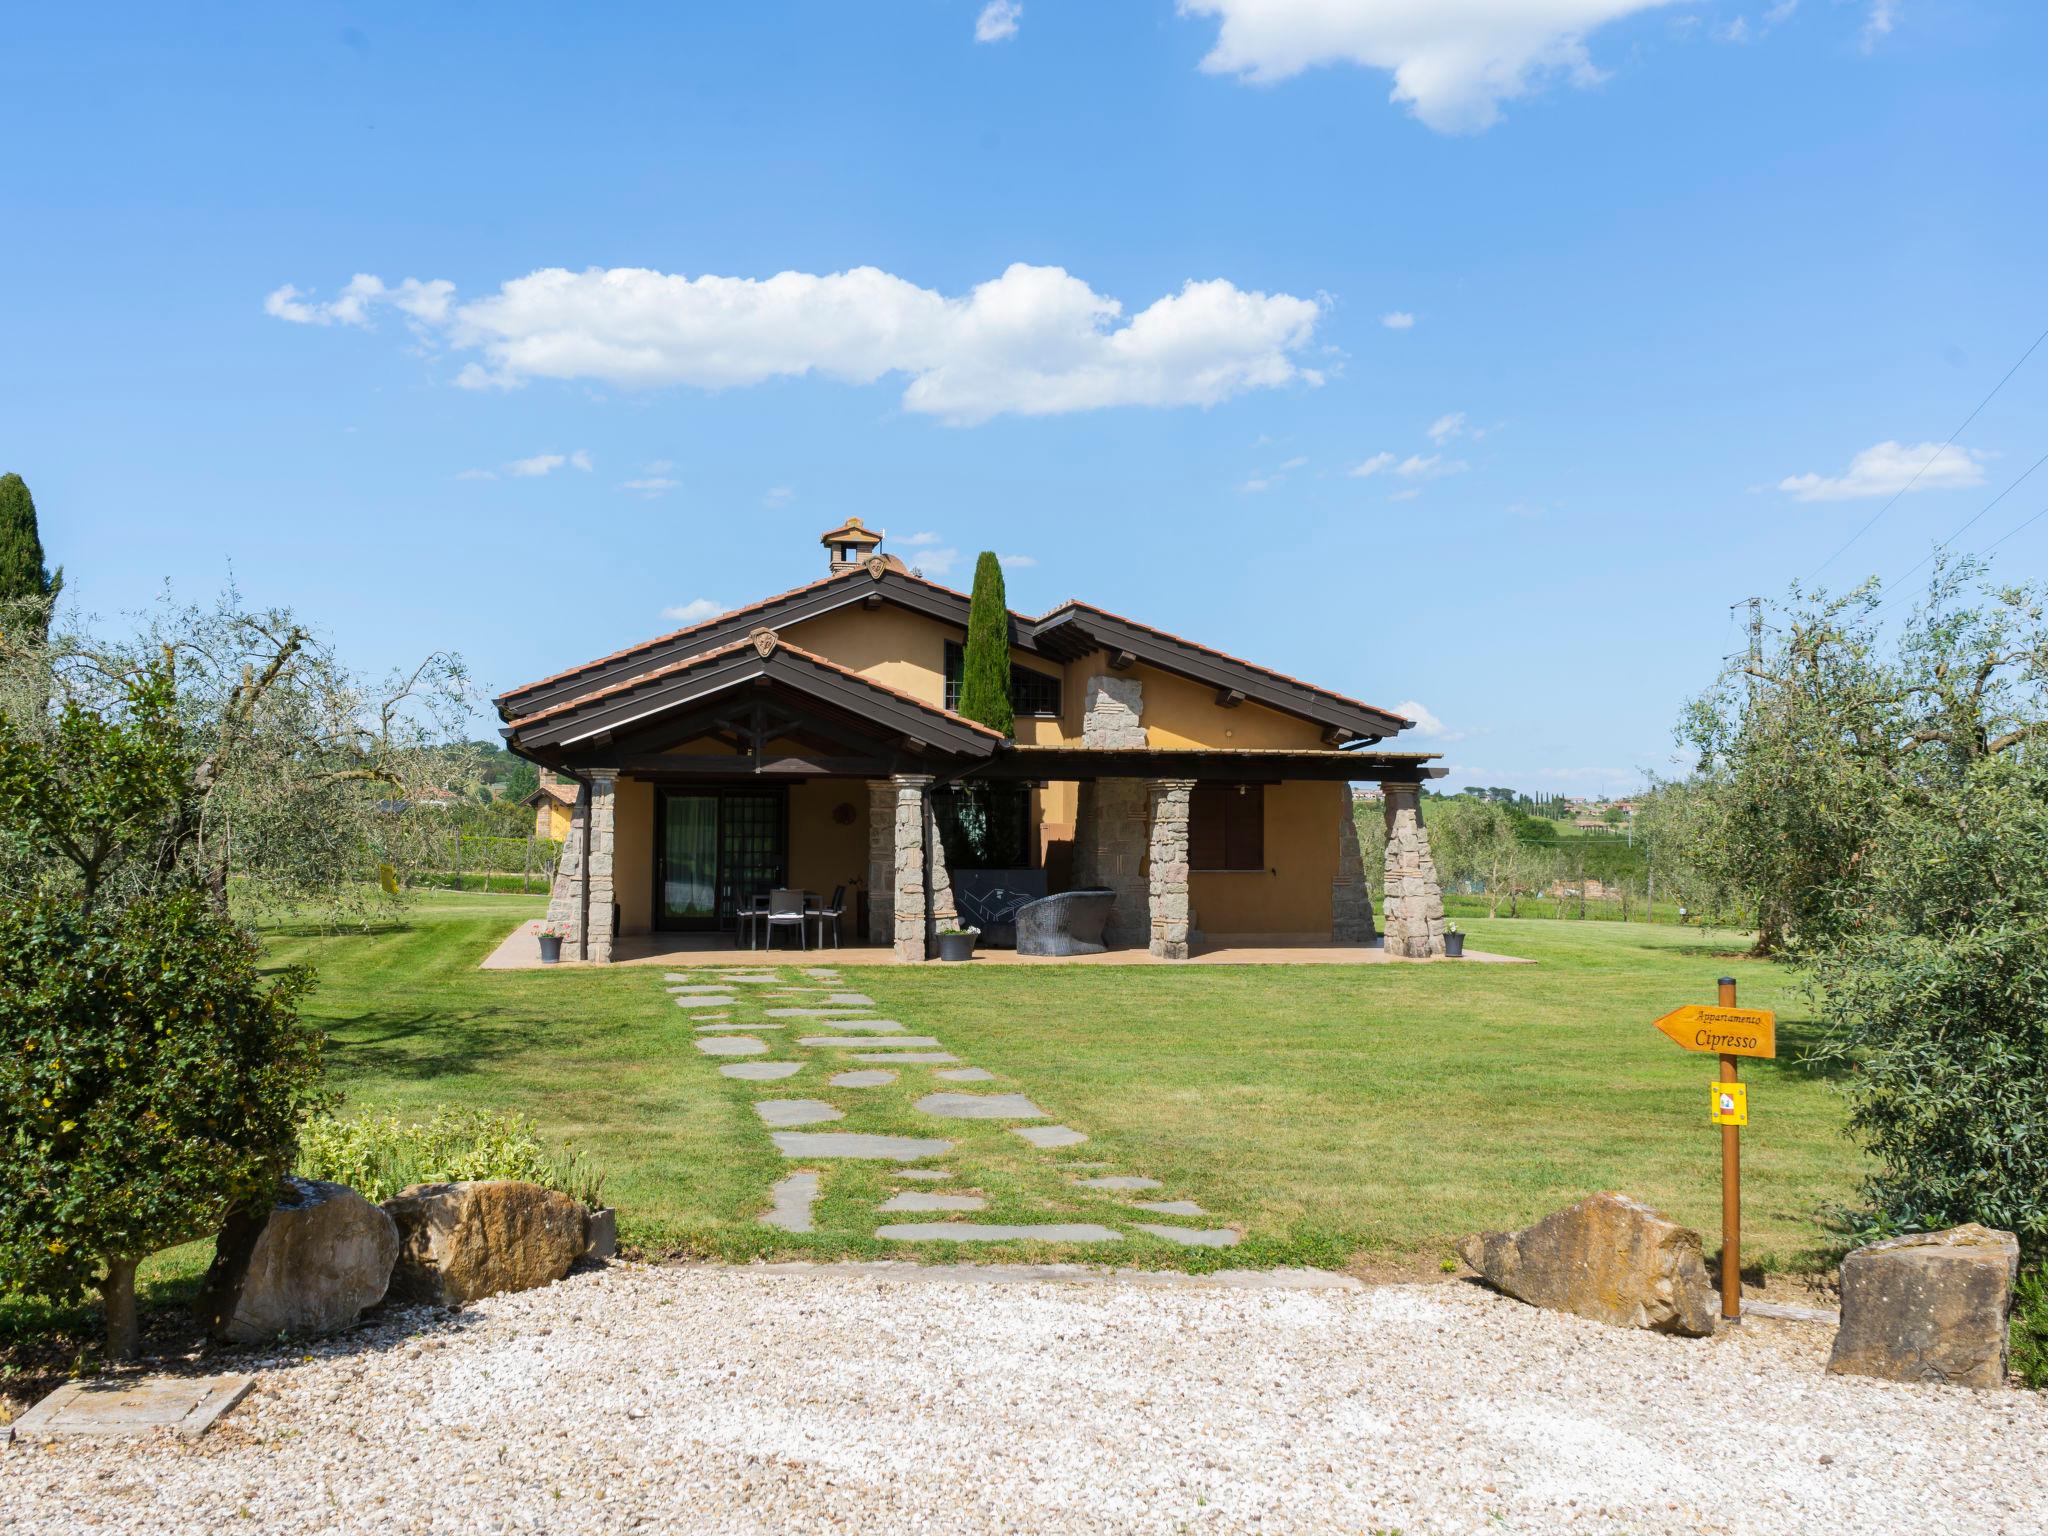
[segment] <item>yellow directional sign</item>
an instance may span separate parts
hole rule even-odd
[[[1686,1049],[1718,1055],[1775,1058],[1775,1014],[1769,1010],[1685,1005],[1655,1020],[1655,1028]]]
[[[1717,1125],[1746,1126],[1748,1122],[1746,1098],[1746,1084],[1739,1081],[1713,1083],[1710,1088],[1710,1123]]]

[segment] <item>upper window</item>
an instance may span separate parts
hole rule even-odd
[[[1011,703],[1014,714],[1021,716],[1058,717],[1061,709],[1061,680],[1058,675],[1043,673],[1013,663],[1011,673]],[[957,712],[964,669],[964,646],[948,641],[945,647],[945,708]]]
[[[1266,867],[1263,844],[1264,820],[1263,785],[1197,784],[1190,795],[1189,854],[1191,868],[1198,871],[1263,871]]]

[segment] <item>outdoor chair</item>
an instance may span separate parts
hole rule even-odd
[[[840,947],[840,920],[843,914],[846,888],[841,885],[835,887],[828,903],[814,910],[812,914],[817,920],[820,948],[824,947],[825,926],[829,920],[832,932],[832,948]]]
[[[767,908],[761,919],[766,925],[764,948],[773,948],[773,934],[778,927],[793,928],[798,935],[800,947],[808,949],[807,920],[808,916],[805,891],[787,888],[770,891]]]
[[[768,914],[768,896],[764,893],[756,893],[735,909],[736,942],[750,949],[755,947],[755,936],[757,928],[764,923]]]

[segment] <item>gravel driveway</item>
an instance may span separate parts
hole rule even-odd
[[[1825,1328],[1769,1321],[1711,1342],[1656,1338],[1538,1311],[1461,1284],[1306,1290],[1139,1283],[981,1282],[943,1270],[904,1273],[617,1266],[448,1315],[409,1310],[308,1354],[267,1361],[256,1392],[200,1443],[0,1449],[0,1523],[12,1532],[317,1532],[1194,1531],[2040,1532],[2048,1523],[2048,1396],[1899,1387],[1824,1376]]]

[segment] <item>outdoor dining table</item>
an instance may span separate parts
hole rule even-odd
[[[754,898],[753,905],[736,908],[735,947],[766,948],[772,941],[772,931],[766,921],[769,914],[769,897],[764,894]],[[803,917],[806,926],[818,920],[818,946],[823,945],[822,904],[816,892],[805,889]],[[752,934],[757,927],[761,930],[760,943],[756,943]]]

